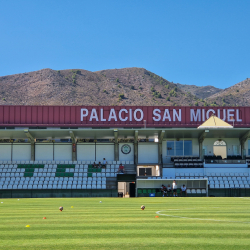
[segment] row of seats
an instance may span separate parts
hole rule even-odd
[[[239,177],[233,176],[235,177],[208,177],[208,180],[211,181],[215,181],[219,180],[217,181],[223,181],[221,180],[226,181],[237,180],[241,181],[242,179],[242,181],[250,179],[249,175],[248,177],[244,176],[246,177],[242,177],[238,176]]]
[[[88,177],[86,176],[95,177],[116,177],[118,173],[117,172],[113,172],[95,173],[87,173],[89,172],[82,173],[74,172],[76,173],[58,173],[54,172],[40,173],[31,173],[31,175],[25,175],[28,173],[24,173],[0,173],[0,176],[5,177],[33,177],[59,177],[61,174],[61,177],[71,177],[71,175],[69,174],[72,174],[72,177]]]
[[[224,188],[222,189],[227,188],[250,188],[249,184],[244,184],[246,185],[242,184],[211,184],[210,187],[211,189],[218,188],[216,189],[220,188]]]
[[[174,179],[202,179],[205,177],[177,177]]]
[[[208,177],[212,176],[216,177],[215,176],[219,177],[220,176],[224,177],[225,175],[225,177],[236,176],[236,177],[239,176],[243,177],[245,176],[249,176],[249,173],[247,172],[234,172],[236,173],[232,172],[218,173],[213,172],[209,173],[211,172],[204,174]]]
[[[26,181],[10,181],[4,180],[6,181],[0,181],[0,185],[50,185],[56,184],[75,185],[94,185],[98,184],[99,185],[106,184],[106,180],[104,181],[64,181],[66,180],[60,181],[30,181],[32,180]]]
[[[187,194],[206,194],[206,189],[187,189]]]
[[[106,185],[66,185],[57,184],[53,185],[0,185],[0,189],[106,189]]]
[[[222,160],[222,159],[221,155],[216,155],[218,156],[212,155],[205,155],[204,158],[206,160]],[[227,155],[227,158],[224,159],[233,160],[241,160],[242,158],[242,156],[240,155]]]
[[[199,173],[195,172],[196,173],[191,173],[185,172],[187,173],[182,172],[184,173],[176,173],[176,177],[204,177],[204,174],[203,173]]]
[[[94,162],[98,163],[100,161],[83,161],[85,160],[79,161],[46,161],[42,160],[44,161],[39,160],[41,161],[0,161],[0,164],[93,164]],[[134,164],[134,161],[107,161],[108,164]],[[101,162],[102,164],[102,161]]]
[[[199,156],[195,156],[189,155],[191,156],[177,156],[171,157],[171,161],[174,162],[176,160],[183,160],[181,159],[188,160],[186,159],[194,160],[199,159]]]
[[[39,171],[43,171],[40,169],[64,168],[68,168],[83,169],[94,168],[91,164],[87,165],[88,164],[68,164],[70,165],[64,164],[65,165],[57,164],[37,164],[1,164],[0,166],[0,170],[3,169],[21,169],[30,168],[39,169]],[[119,168],[119,164],[107,164],[106,167],[100,168],[102,169],[117,168],[117,169]],[[71,167],[68,167],[66,166],[70,166]],[[61,167],[64,166],[65,166],[65,167]],[[39,167],[37,166],[39,165]]]
[[[57,181],[62,180],[73,181],[85,181],[89,180],[96,181],[101,181],[106,180],[106,177],[0,177],[0,181],[5,180],[9,180],[16,181],[14,180],[21,181],[29,180],[36,181]]]
[[[176,168],[203,168],[203,163],[199,162],[201,163],[175,163],[174,166]]]
[[[183,158],[181,159],[177,158],[179,159],[174,159],[174,163],[201,163],[204,162],[200,159],[191,159]]]

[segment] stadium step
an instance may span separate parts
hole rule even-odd
[[[126,164],[124,167],[126,175],[127,174],[136,174],[136,165],[132,164]]]
[[[115,177],[107,177],[106,180],[106,189],[117,189],[117,178]]]

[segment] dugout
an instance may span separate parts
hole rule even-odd
[[[160,191],[162,185],[168,186],[168,185],[172,186],[173,180],[174,179],[137,179],[136,186],[136,191],[137,197],[145,196],[149,197],[150,195],[148,194],[153,193],[154,193],[159,195]],[[208,180],[206,179],[178,179],[176,180],[177,186],[177,190],[179,189],[180,191],[181,186],[184,185],[187,187],[187,192],[188,196],[208,196]]]

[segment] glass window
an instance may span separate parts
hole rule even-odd
[[[184,143],[184,156],[192,155],[192,141],[190,140],[185,140]]]
[[[167,141],[167,155],[175,155],[174,150],[174,141]]]
[[[174,155],[182,156],[183,154],[183,141],[182,140],[180,141],[176,141],[176,154]]]
[[[192,140],[181,140],[177,141],[167,141],[167,155],[186,156],[192,155]]]

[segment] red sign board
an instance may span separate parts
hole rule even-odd
[[[197,107],[143,106],[8,106],[0,106],[0,126],[4,127],[8,127],[12,126],[16,127],[21,126],[30,127],[34,126],[51,127],[145,127],[197,127],[210,117],[213,114],[236,127],[250,127],[250,107]]]

